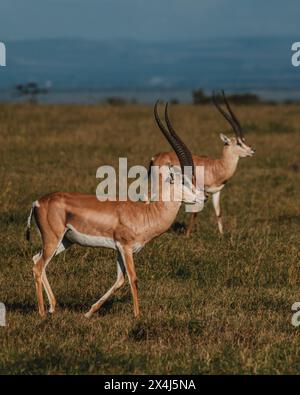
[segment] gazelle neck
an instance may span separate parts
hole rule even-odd
[[[181,201],[174,201],[173,199],[170,201],[164,201],[162,198],[161,193],[157,201],[152,201],[148,204],[144,204],[145,213],[145,217],[144,217],[147,222],[147,231],[149,238],[149,240],[154,237],[165,232],[171,226],[175,219],[182,203]]]
[[[150,203],[149,207],[153,209],[153,211],[159,212],[160,214],[160,220],[165,220],[169,219],[172,223],[178,213],[179,210],[182,203],[183,202],[177,201],[179,202],[173,201],[166,202],[162,201],[156,201],[158,202],[154,202]]]
[[[234,153],[230,147],[230,146],[225,145],[223,149],[222,155],[220,159],[220,161],[222,165],[224,174],[223,175],[226,180],[232,177],[236,170],[239,159],[239,156]]]
[[[162,233],[166,230],[171,226],[177,215],[182,203],[181,201],[164,201],[160,200],[156,202],[152,202],[148,205],[145,206],[149,208],[149,213],[153,213],[153,217],[154,217],[158,219],[158,223],[163,224],[163,228]]]

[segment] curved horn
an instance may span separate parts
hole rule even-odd
[[[177,134],[172,125],[168,114],[168,104],[170,103],[167,103],[165,107],[165,118],[167,126],[170,132],[180,143],[184,151],[186,158],[186,162],[185,166],[191,166],[192,168],[192,175],[194,178],[195,174],[195,171],[194,164],[191,152],[190,151],[186,145]]]
[[[158,113],[157,108],[159,101],[160,100],[157,100],[154,106],[154,114],[156,122],[158,126],[169,143],[175,150],[174,145],[176,145],[176,141],[174,137],[174,136],[171,135],[169,131],[165,126],[159,117]]]
[[[184,166],[192,166],[194,172],[194,167],[192,158],[189,150],[178,136],[174,130],[174,128],[172,132],[166,128],[159,117],[157,108],[159,101],[158,99],[154,107],[154,114],[157,124],[167,140],[174,150],[179,160],[183,175],[184,173]],[[166,104],[165,112],[167,113],[167,106]],[[170,123],[169,118],[168,121]]]
[[[157,109],[158,103],[159,105],[159,100],[157,100],[154,106],[154,114],[156,122],[158,126],[170,144],[172,145],[173,144],[169,141],[172,140],[172,136],[171,136],[169,131],[168,130],[164,125],[160,118],[159,117]]]
[[[230,124],[235,133],[237,138],[242,138],[241,127],[241,126],[230,107],[225,95],[224,91],[222,91],[224,101],[227,109],[228,109],[229,113],[228,115],[222,108],[218,102],[214,91],[213,94],[213,98],[212,96],[213,102],[214,104],[219,111]]]
[[[240,123],[238,119],[231,108],[229,103],[226,97],[224,90],[222,90],[223,99],[226,106],[232,118],[236,124],[238,128],[239,132],[239,135],[242,139],[243,137],[242,128]]]

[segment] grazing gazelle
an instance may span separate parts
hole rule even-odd
[[[43,247],[41,252],[33,257],[34,264],[33,269],[39,312],[41,316],[45,316],[45,311],[43,299],[43,286],[49,300],[50,312],[54,313],[56,301],[46,276],[46,267],[52,258],[74,243],[84,246],[110,248],[117,251],[117,278],[115,283],[90,309],[85,316],[90,317],[118,289],[123,285],[125,273],[127,273],[132,293],[135,317],[139,315],[139,308],[137,290],[137,278],[133,258],[133,254],[141,249],[147,242],[163,233],[169,228],[176,217],[182,201],[189,203],[203,203],[203,194],[191,182],[183,184],[181,174],[175,173],[171,167],[167,167],[167,173],[160,177],[161,186],[167,185],[171,193],[171,201],[163,201],[160,194],[158,200],[150,203],[127,201],[99,201],[95,195],[75,193],[53,193],[45,196],[34,202],[28,219],[27,230],[27,239],[30,240],[30,223],[33,215],[41,235]],[[187,166],[191,166],[194,172],[194,166],[191,153],[173,129],[161,128],[162,132],[167,140],[175,151],[182,170]],[[155,117],[158,121],[157,102],[154,108]]]
[[[230,106],[226,98],[224,91],[222,91],[223,97],[228,113],[220,106],[214,93],[213,96],[213,101],[216,107],[229,123],[235,133],[235,137],[230,138],[221,133],[220,137],[224,144],[222,155],[219,159],[215,159],[205,156],[201,156],[193,155],[193,159],[195,166],[204,166],[204,187],[206,196],[212,195],[212,200],[217,219],[218,228],[220,233],[223,234],[223,224],[220,205],[220,193],[226,183],[234,174],[236,170],[239,158],[253,155],[255,151],[245,143],[241,125]],[[149,170],[152,166],[173,165],[179,165],[176,155],[172,152],[163,152],[154,156],[151,160]],[[193,212],[186,234],[190,235],[196,218],[197,212]],[[166,112],[166,122],[168,127],[172,132],[172,125]],[[197,181],[203,182],[199,177]],[[161,126],[158,122],[160,128]]]

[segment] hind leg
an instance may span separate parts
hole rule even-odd
[[[56,238],[52,240],[52,243],[47,243],[44,245],[42,253],[38,254],[33,257],[34,264],[33,269],[34,278],[35,282],[38,305],[39,314],[44,317],[45,311],[43,297],[43,286],[49,300],[50,308],[49,312],[53,313],[56,305],[56,301],[46,275],[46,267],[54,255],[55,255],[63,250],[60,247],[64,234],[60,240]]]
[[[34,279],[36,288],[36,292],[38,303],[38,308],[40,316],[45,316],[45,310],[43,296],[43,286],[46,292],[50,305],[50,312],[54,312],[56,301],[54,295],[52,291],[49,283],[47,279],[45,270],[46,266],[49,262],[54,254],[48,254],[44,249],[43,253],[34,256],[33,259],[34,263],[33,270]]]
[[[38,309],[39,313],[42,317],[45,316],[45,310],[43,296],[43,286],[44,286],[50,305],[50,310],[54,310],[56,302],[53,293],[49,284],[46,276],[45,269],[46,265],[48,264],[55,252],[55,249],[50,249],[51,252],[49,252],[49,249],[44,249],[42,253],[34,256],[33,259],[34,263],[33,270],[34,279],[36,288],[36,292],[38,303]]]
[[[42,280],[41,280],[43,268],[44,268],[44,260],[42,254],[38,254],[33,257],[34,264],[33,269],[34,280],[35,282],[36,292],[38,303],[38,310],[41,317],[45,316],[45,311],[43,299],[42,284]]]
[[[51,287],[47,278],[46,271],[46,267],[50,261],[50,259],[54,256],[56,256],[69,247],[73,244],[64,238],[66,232],[66,230],[61,238],[61,239],[56,248],[54,253],[51,258],[47,260],[46,264],[42,272],[42,283],[44,287],[45,291],[47,295],[50,307],[49,311],[50,313],[54,313],[56,305],[56,300],[51,288]]]
[[[49,311],[50,313],[54,313],[56,305],[56,300],[49,283],[46,275],[46,271],[44,267],[42,274],[42,283],[44,287],[45,291],[47,295],[50,307]]]

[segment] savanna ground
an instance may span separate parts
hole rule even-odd
[[[76,246],[52,260],[47,269],[49,279],[59,304],[57,312],[42,319],[38,316],[32,272],[32,257],[41,247],[34,226],[32,246],[25,241],[24,232],[31,203],[42,195],[52,191],[76,191],[94,193],[99,181],[95,178],[96,169],[103,164],[117,165],[119,157],[128,157],[129,165],[148,164],[152,155],[169,147],[154,123],[152,108],[147,106],[54,106],[0,105],[0,137],[1,179],[0,202],[1,217],[0,300],[6,304],[8,325],[0,328],[0,372],[11,374],[80,374],[143,374],[217,374],[241,373],[268,374],[298,373],[300,368],[300,329],[291,325],[291,305],[300,299],[299,251],[300,207],[299,203],[300,183],[300,106],[253,106],[236,108],[244,126],[247,141],[256,148],[256,156],[240,160],[237,173],[224,189],[222,202],[226,233],[223,238],[218,235],[211,201],[200,214],[194,234],[188,239],[171,231],[148,244],[135,258],[139,282],[139,293],[142,317],[135,321],[128,282],[101,310],[88,320],[82,315],[115,281],[116,271],[115,252],[103,249],[89,249]],[[223,145],[217,136],[220,131],[230,132],[222,117],[210,106],[181,106],[171,107],[173,123],[195,153],[219,155]],[[189,218],[182,210],[177,220],[185,221]]]

